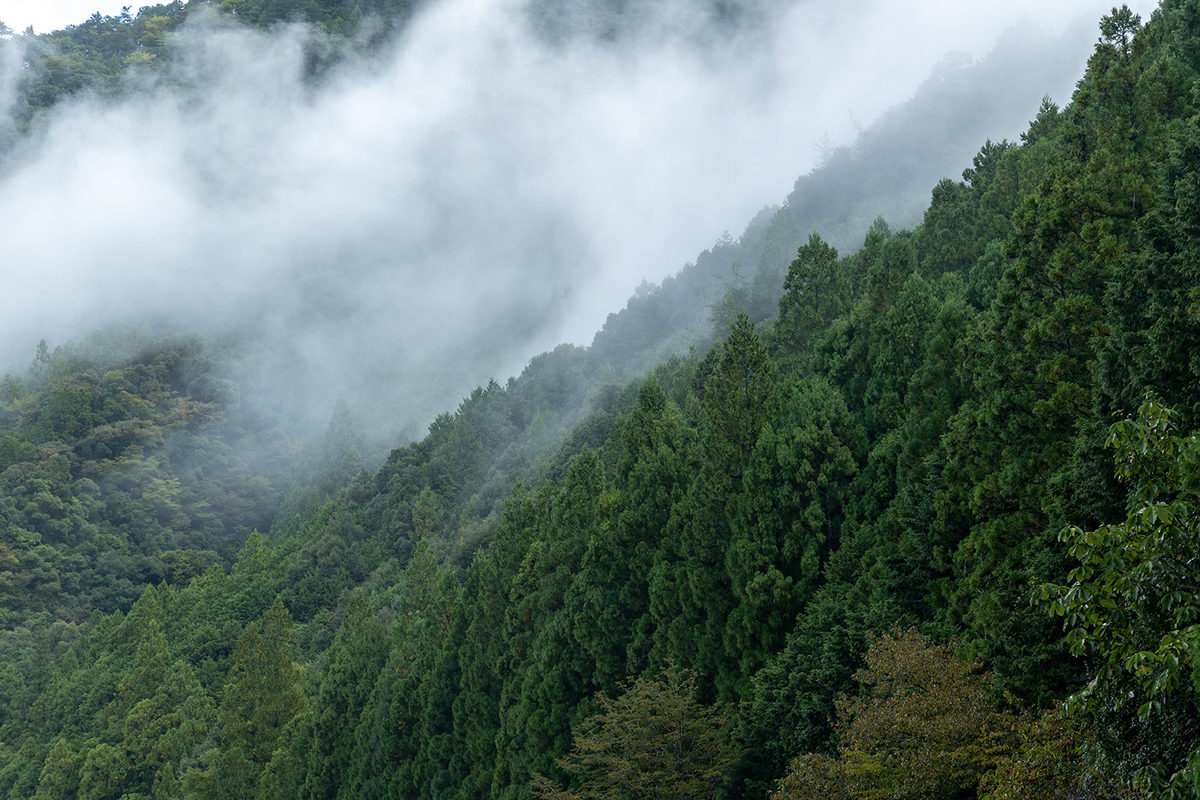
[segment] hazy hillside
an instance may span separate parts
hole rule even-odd
[[[822,136],[846,149],[788,200],[796,217],[772,238],[762,299],[767,307],[794,249],[815,226],[851,247],[879,213],[896,228],[914,224],[937,178],[961,172],[980,140],[1014,134],[1031,118],[1044,94],[1064,98],[1094,37],[1088,23],[1059,39],[1032,26],[1003,34],[1022,9],[1005,3],[967,15],[919,6],[898,17],[887,3],[832,15],[804,3],[713,5],[732,13],[696,13],[688,4],[519,6],[469,0],[423,5],[356,4],[388,25],[348,29],[346,3],[205,2],[144,7],[126,17],[94,19],[61,33],[3,41],[5,106],[26,136],[12,139],[0,192],[12,272],[0,333],[0,362],[23,371],[41,338],[54,347],[111,323],[149,324],[156,336],[184,330],[254,342],[258,358],[247,368],[270,396],[246,392],[242,399],[320,431],[341,395],[356,418],[385,448],[410,439],[478,384],[519,374],[529,358],[566,340],[585,345],[644,279],[657,283],[695,258],[704,274],[672,307],[679,341],[664,347],[659,333],[633,365],[635,375],[661,355],[705,338],[709,309],[736,259],[748,284],[759,270],[765,241],[748,232],[745,257],[696,257],[726,229],[738,231],[766,204],[779,202],[812,163]],[[982,61],[952,70],[942,56],[964,49]],[[880,46],[896,55],[887,71],[868,66]],[[596,14],[621,20],[610,36],[593,30]],[[277,24],[290,15],[317,20],[316,29]],[[1064,6],[1044,21],[1063,30],[1072,10]],[[805,203],[837,210],[829,225]],[[545,26],[572,16],[568,37]]]
[[[849,145],[815,142],[817,165],[798,179],[781,206],[761,210],[736,240],[724,239],[658,286],[641,286],[622,312],[610,315],[603,329],[596,335],[590,357],[596,362],[608,361],[619,374],[634,377],[673,353],[683,355],[693,345],[708,349],[714,317],[728,291],[732,305],[745,307],[755,322],[774,316],[787,268],[800,245],[815,231],[843,252],[854,252],[875,220],[882,217],[894,229],[912,228],[919,222],[930,200],[930,188],[945,176],[957,176],[969,165],[982,140],[1015,140],[1046,98],[1066,99],[1073,89],[1080,62],[1090,50],[1094,39],[1090,24],[1078,23],[1059,37],[1051,36],[1027,22],[1004,33],[995,49],[977,61],[960,52],[948,53],[910,99],[888,109],[877,121],[860,131]]]

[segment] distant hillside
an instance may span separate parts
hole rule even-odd
[[[847,146],[818,142],[819,165],[798,179],[781,206],[763,209],[736,239],[724,237],[661,285],[642,285],[623,310],[611,315],[593,341],[588,357],[596,365],[607,362],[619,375],[634,377],[671,354],[686,354],[690,346],[709,347],[714,321],[724,313],[725,325],[718,325],[717,338],[727,333],[731,309],[744,308],[756,323],[774,316],[787,269],[797,250],[814,230],[842,253],[855,252],[875,220],[881,218],[895,231],[918,225],[930,199],[930,191],[943,177],[958,175],[969,168],[981,141],[1016,137],[1039,110],[1044,98],[1068,98],[1095,37],[1090,28],[1080,25],[1055,38],[1029,24],[1006,31],[993,51],[975,62],[961,53],[949,53],[912,99],[891,108]]]

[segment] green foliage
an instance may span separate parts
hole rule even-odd
[[[782,403],[786,411],[764,426],[745,474],[726,556],[726,568],[735,605],[729,615],[725,641],[726,652],[735,659],[744,682],[738,694],[746,694],[748,680],[774,653],[778,652],[797,615],[819,585],[820,569],[829,551],[837,546],[850,481],[857,471],[856,455],[863,446],[842,397],[822,379],[792,381]]]
[[[50,751],[42,771],[35,800],[63,800],[76,796],[79,784],[79,766],[76,755],[65,739],[59,737]]]
[[[1158,166],[1161,202],[1143,219],[1139,228],[1144,246],[1130,258],[1127,268],[1116,275],[1107,290],[1106,298],[1112,335],[1101,355],[1101,373],[1105,389],[1117,407],[1131,409],[1147,386],[1180,412],[1186,425],[1194,426],[1200,421],[1195,392],[1200,371],[1200,322],[1194,290],[1200,281],[1195,254],[1200,246],[1200,234],[1196,222],[1200,209],[1200,118],[1190,118],[1179,135],[1172,137],[1167,156]]]
[[[172,81],[188,80],[181,75],[168,72],[178,58],[178,50],[171,46],[171,35],[184,26],[191,15],[204,9],[221,15],[223,24],[265,28],[283,22],[311,23],[314,27],[307,32],[311,43],[324,51],[323,59],[313,58],[309,66],[314,75],[356,48],[378,48],[404,27],[422,1],[418,0],[217,0],[198,2],[175,0],[169,3],[142,6],[132,13],[129,6],[113,17],[95,13],[86,20],[57,31],[14,37],[22,47],[26,68],[22,69],[12,114],[19,130],[28,130],[37,115],[74,96],[90,93],[102,96],[118,96],[140,83],[130,77],[141,74],[171,74]],[[35,362],[34,378],[40,380],[45,360]]]
[[[338,796],[377,797],[415,794],[422,783],[420,750],[433,744],[437,731],[429,729],[428,718],[453,698],[435,696],[430,685],[455,606],[458,588],[449,574],[440,571],[428,543],[421,541],[400,582],[401,596],[392,604],[396,614],[390,633],[390,651],[367,700],[353,736],[352,764]]]
[[[350,598],[334,643],[327,656],[315,701],[312,707],[312,736],[302,795],[306,798],[332,798],[346,781],[351,764],[355,725],[365,707],[386,656],[383,628],[363,592],[357,590]]]
[[[605,499],[605,479],[595,452],[586,450],[571,461],[565,483],[556,492],[545,491],[539,499],[539,537],[531,544],[513,581],[506,619],[508,650],[498,661],[498,671],[512,670],[501,697],[500,751],[496,760],[503,796],[524,797],[532,772],[545,771],[569,748],[571,722],[579,707],[595,691],[589,680],[589,660],[583,645],[574,634],[574,613],[565,605],[573,590],[573,576],[580,572],[590,539],[608,536],[609,522]]]
[[[1122,785],[1111,776],[1099,773],[1094,764],[1089,763],[1087,752],[1096,750],[1095,738],[1074,719],[1065,718],[1056,710],[1044,712],[1041,717],[1024,720],[1019,728],[1020,744],[1012,753],[999,760],[994,770],[982,777],[978,795],[985,800],[1050,800],[1073,796],[1134,797],[1138,796],[1130,787]]]
[[[733,607],[726,562],[739,495],[760,435],[777,406],[776,371],[763,344],[745,314],[740,314],[733,331],[723,345],[705,388],[705,426],[700,445],[701,460],[686,519],[689,527],[679,547],[686,569],[686,579],[677,585],[679,610],[683,623],[691,629],[679,646],[682,651],[669,653],[683,664],[692,664],[702,675],[715,682],[718,697],[732,700],[741,682],[736,657],[727,651],[724,643],[729,614]]]
[[[210,798],[221,800],[250,797],[254,787],[254,764],[246,758],[240,748],[235,747],[227,750],[210,749],[200,755],[199,766],[191,768],[184,774],[181,782],[184,796]]]
[[[903,158],[882,127],[851,148],[824,147],[825,166],[801,180],[785,206],[760,213],[738,240],[728,235],[661,287],[643,286],[586,349],[567,344],[532,359],[520,377],[480,387],[433,421],[425,438],[394,450],[375,473],[347,403],[339,404],[325,433],[306,444],[248,411],[256,377],[228,369],[242,344],[107,333],[77,345],[39,345],[28,373],[0,383],[0,797],[528,798],[533,778],[544,796],[628,793],[695,756],[674,733],[707,719],[691,741],[734,726],[728,701],[738,701],[737,749],[724,742],[683,794],[764,797],[784,774],[783,794],[1032,797],[1129,792],[1133,773],[1162,796],[1183,791],[1197,770],[1194,555],[1197,400],[1197,184],[1200,120],[1195,114],[1200,8],[1193,0],[1168,0],[1145,26],[1125,8],[1112,12],[1073,102],[1060,109],[1047,99],[1019,143],[986,142],[959,180],[939,182],[918,228],[894,231],[854,196],[883,198],[879,152]],[[15,112],[20,121],[75,91],[114,92],[131,63],[158,70],[172,58],[168,35],[198,4],[149,7],[30,41]],[[208,5],[246,25],[306,18],[332,48],[378,46],[414,6],[395,2],[225,0]],[[996,686],[1041,706],[1055,704],[1093,677],[1076,720],[1019,718],[994,706]],[[1113,431],[1120,467],[1114,481],[1102,446],[1111,413],[1128,414],[1148,387],[1164,400]],[[1067,637],[1029,601],[1038,588],[1069,621]],[[911,632],[881,635],[897,626],[960,642],[968,664]],[[715,347],[656,363],[713,335],[708,313],[723,295]],[[380,12],[379,38],[352,42],[356,18]],[[966,119],[974,97],[923,110]],[[843,192],[819,188],[836,175],[856,176]]]
[[[600,798],[636,797],[689,800],[713,797],[725,781],[727,770],[739,754],[729,738],[729,707],[719,704],[707,706],[699,702],[695,676],[671,662],[656,679],[643,678],[622,686],[623,693],[615,699],[601,693],[597,698],[600,711],[579,725],[570,754],[558,761],[559,768],[573,778],[571,789],[564,791],[542,774],[534,775],[534,796],[546,800],[566,800],[579,797]]]
[[[975,674],[980,665],[958,662],[952,645],[935,645],[914,630],[897,630],[873,640],[865,656],[867,666],[854,675],[866,693],[839,698],[837,705],[838,756],[810,755],[796,760],[774,796],[783,799],[815,796],[818,791],[832,798],[906,798],[971,796],[983,775],[1016,746],[1016,719],[1008,712],[997,710],[989,676]]]
[[[298,650],[291,619],[278,597],[261,621],[247,626],[238,644],[233,667],[218,718],[222,728],[222,749],[239,748],[244,756],[260,768],[269,762],[280,745],[280,739],[293,718],[304,711],[304,699],[301,693],[301,674],[297,662]]]
[[[1177,716],[1194,730],[1198,716],[1196,672],[1200,615],[1200,587],[1196,586],[1195,554],[1200,544],[1200,516],[1196,504],[1200,483],[1200,450],[1195,436],[1185,438],[1176,434],[1173,412],[1149,396],[1139,409],[1137,418],[1113,424],[1108,444],[1115,449],[1116,474],[1129,487],[1129,505],[1125,521],[1086,532],[1073,526],[1061,536],[1080,565],[1071,572],[1069,586],[1042,586],[1041,595],[1054,615],[1064,617],[1073,654],[1091,656],[1098,671],[1087,687],[1070,698],[1068,709],[1094,712],[1105,706],[1120,707],[1136,697],[1139,719]],[[1176,756],[1175,763],[1150,765],[1139,770],[1138,781],[1157,796],[1183,796],[1200,778],[1200,747]]]
[[[808,353],[813,342],[844,309],[848,297],[840,269],[837,250],[827,244],[814,232],[806,244],[798,249],[796,258],[789,267],[783,285],[784,293],[778,304],[779,320],[775,329],[780,347],[786,348],[788,352],[800,355]]]

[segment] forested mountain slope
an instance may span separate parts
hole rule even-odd
[[[771,318],[747,297],[728,292],[716,346],[662,362],[629,384],[587,350],[565,345],[532,361],[519,379],[479,389],[374,473],[361,469],[352,423],[336,414],[323,443],[300,460],[271,420],[243,416],[220,365],[237,342],[121,340],[36,356],[32,375],[4,383],[2,550],[7,630],[0,659],[0,791],[11,797],[555,797],[603,790],[621,765],[662,743],[656,707],[722,732],[675,753],[676,765],[708,764],[691,795],[1043,797],[1194,793],[1199,771],[1194,574],[1200,458],[1193,432],[1200,423],[1200,285],[1196,204],[1200,158],[1200,2],[1167,0],[1145,25],[1124,8],[1101,20],[1099,40],[1069,106],[1044,105],[1018,143],[985,143],[962,179],[938,182],[919,226],[900,231],[878,220],[849,256],[812,233],[794,250]],[[213,537],[236,535],[274,515],[269,532],[250,534],[228,570]],[[255,439],[301,475],[236,455],[228,443]],[[100,563],[115,577],[152,583],[135,602],[107,590]],[[638,794],[662,763],[641,760],[620,786]],[[1084,713],[1070,722],[1040,713],[1070,696]],[[590,411],[560,442],[557,426],[579,407]],[[613,732],[650,729],[647,742]]]
[[[755,323],[773,318],[789,263],[813,230],[843,253],[856,251],[873,222],[881,217],[894,227],[913,227],[929,203],[929,188],[946,175],[959,173],[979,148],[979,141],[1018,135],[1019,130],[1006,130],[1014,117],[1033,113],[1039,101],[1058,91],[1065,98],[1078,73],[1078,62],[1091,47],[1092,32],[1070,29],[1055,38],[1028,24],[1008,30],[991,52],[976,62],[959,51],[948,54],[910,100],[891,108],[848,145],[836,146],[827,139],[817,143],[819,162],[810,172],[798,178],[781,207],[764,208],[736,239],[726,235],[679,272],[657,285],[643,284],[622,311],[611,315],[593,341],[588,357],[596,364],[608,362],[621,377],[635,377],[672,354],[684,355],[692,344],[706,350],[712,345],[714,320],[720,337],[727,334],[734,311],[743,307]]]
[[[362,3],[363,27],[345,22],[345,4],[192,1],[90,20],[49,35],[0,37],[0,125],[13,122],[0,173],[0,213],[10,221],[9,258],[26,267],[13,275],[0,323],[0,363],[23,367],[42,337],[53,347],[118,319],[133,319],[162,336],[184,331],[251,342],[274,359],[257,359],[258,382],[275,394],[242,392],[243,405],[319,431],[342,396],[378,462],[393,445],[421,436],[431,420],[488,379],[518,374],[530,357],[563,341],[590,342],[608,312],[623,304],[643,276],[656,281],[716,240],[696,264],[610,325],[589,356],[596,383],[637,378],[661,359],[711,344],[711,308],[729,288],[750,294],[754,321],[770,317],[793,253],[815,226],[842,250],[855,247],[879,214],[898,228],[915,224],[938,177],[958,174],[984,138],[1016,135],[1046,91],[1066,98],[1093,35],[1051,37],[1023,27],[977,64],[944,63],[914,101],[900,105],[841,151],[827,141],[830,164],[806,177],[782,213],[766,210],[735,240],[717,239],[724,226],[736,232],[766,199],[781,200],[824,129],[850,143],[850,110],[867,121],[915,89],[937,53],[952,45],[987,51],[1000,33],[919,38],[887,73],[913,73],[896,89],[882,74],[856,81],[844,47],[828,50],[787,0],[764,3],[481,3],[465,0],[415,6]],[[840,32],[855,25],[836,13],[824,22]],[[841,71],[845,89],[822,79],[826,70]],[[627,137],[629,119],[639,119],[640,133]],[[59,219],[78,235],[57,236]]]

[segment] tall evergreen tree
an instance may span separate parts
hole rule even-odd
[[[778,320],[775,330],[776,346],[793,359],[806,360],[813,343],[835,318],[844,311],[848,296],[847,289],[841,271],[837,250],[824,242],[814,231],[806,244],[798,249],[796,257],[790,264],[783,286],[784,293],[778,303]]]
[[[304,711],[304,699],[301,689],[301,671],[297,661],[299,652],[291,617],[278,597],[261,621],[247,627],[238,644],[233,667],[218,718],[222,728],[222,745],[224,749],[239,748],[259,770],[270,761],[279,745],[284,731],[294,716]]]
[[[499,670],[509,673],[501,699],[501,726],[496,789],[505,800],[528,797],[531,773],[551,770],[555,760],[566,752],[570,744],[570,727],[580,704],[595,691],[590,681],[595,666],[574,635],[572,615],[563,606],[575,574],[579,572],[590,539],[610,535],[610,524],[604,509],[605,479],[596,453],[588,448],[570,461],[566,482],[556,491],[544,492],[540,501],[546,505],[539,538],[532,544],[513,583],[507,628],[510,634],[509,652],[502,657]]]
[[[822,379],[793,379],[783,392],[782,412],[764,426],[743,479],[725,562],[734,605],[729,615],[725,637],[726,654],[738,663],[738,697],[747,696],[752,675],[781,647],[798,614],[818,586],[821,567],[830,550],[837,545],[850,481],[857,471],[856,457],[862,450],[861,438],[840,395]]]
[[[684,665],[690,665],[702,676],[702,692],[715,690],[718,699],[734,699],[740,679],[737,661],[728,655],[724,643],[728,616],[733,605],[726,565],[726,554],[745,473],[765,424],[777,408],[776,372],[761,341],[745,314],[740,315],[707,381],[705,396],[705,429],[700,445],[701,463],[691,494],[691,502],[684,512],[687,529],[681,548],[686,567],[686,580],[678,585],[681,626],[690,628],[690,640],[679,641],[681,651],[668,654]],[[714,681],[711,689],[704,683]]]
[[[386,654],[384,631],[365,594],[359,589],[350,596],[334,643],[328,652],[311,718],[312,737],[302,798],[333,800],[349,776],[354,739],[353,732],[381,670]]]

